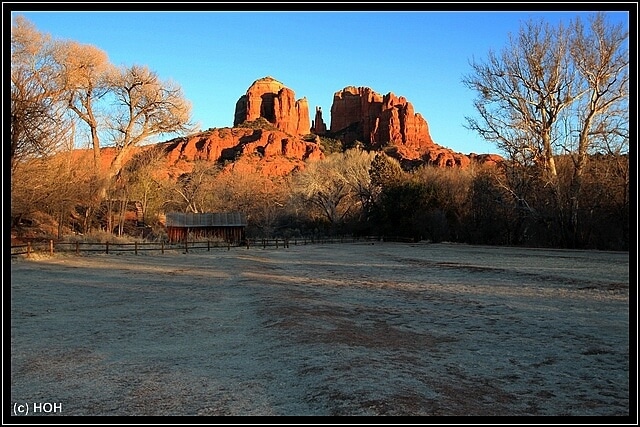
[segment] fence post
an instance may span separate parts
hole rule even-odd
[[[49,244],[50,248],[50,256],[53,256],[54,249],[53,240],[50,240],[50,246]]]
[[[246,245],[247,249],[249,249],[249,245],[250,245],[249,239],[246,239]]]
[[[278,237],[277,239],[276,237],[275,242],[276,249],[278,249]]]
[[[110,242],[106,241],[106,254],[110,253],[109,252],[109,243]]]
[[[161,244],[161,253],[164,254],[164,241],[162,241]]]
[[[31,242],[27,242],[27,257],[29,258],[31,254]]]
[[[228,252],[230,249],[231,241],[229,240],[227,240],[228,248]]]
[[[138,253],[138,243],[136,240],[134,243],[134,250],[136,256]]]
[[[189,239],[185,238],[185,253],[188,253],[188,240]]]
[[[79,243],[77,240],[75,243],[76,248],[75,246],[76,255],[80,254],[79,253]]]
[[[210,251],[210,242],[211,241],[207,240],[207,251]]]

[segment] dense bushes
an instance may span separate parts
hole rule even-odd
[[[554,187],[539,178],[537,167],[523,168],[506,163],[499,167],[474,165],[467,169],[422,167],[412,172],[403,171],[394,159],[379,153],[371,159],[367,182],[350,180],[345,172],[337,173],[338,179],[332,180],[333,192],[317,190],[308,193],[308,199],[297,199],[296,208],[304,207],[306,214],[298,217],[298,223],[314,223],[318,229],[318,216],[314,214],[314,197],[340,194],[340,200],[349,200],[349,208],[343,205],[329,221],[324,221],[324,230],[329,233],[369,234],[401,237],[415,240],[444,241],[497,245],[515,245],[613,250],[629,250],[629,177],[627,156],[611,157],[593,156],[578,203],[578,227],[574,229],[572,219],[568,217],[570,200],[567,195],[572,181],[570,159],[558,162],[560,180]],[[353,155],[349,158],[343,158],[334,163],[342,170],[350,170],[346,165],[358,157]],[[352,182],[359,182],[357,189]],[[326,170],[321,176],[329,176]]]
[[[571,184],[570,163],[558,162],[559,178],[556,188],[538,178],[538,170],[506,165],[500,167],[473,165],[466,169],[424,166],[410,172],[404,171],[396,160],[381,153],[353,149],[331,154],[288,176],[273,178],[233,170],[225,172],[204,162],[198,162],[191,173],[181,175],[180,179],[154,178],[153,173],[158,167],[158,156],[139,157],[135,168],[125,168],[121,178],[121,193],[130,201],[135,200],[145,208],[144,223],[159,231],[163,211],[203,212],[243,211],[249,220],[247,237],[284,237],[352,235],[402,238],[408,240],[448,241],[477,244],[580,248],[614,250],[629,250],[629,179],[628,158],[595,156],[590,161],[580,194],[577,227],[567,213],[570,201],[568,188]],[[12,198],[12,220],[19,222],[38,212],[49,215],[58,238],[73,226],[77,232],[85,233],[108,228],[88,225],[99,223],[100,206],[82,208],[92,181],[69,162],[64,170],[75,171],[67,182],[74,190],[58,194],[50,187],[60,181],[52,180],[49,186],[25,186],[14,184]],[[31,177],[44,177],[41,166],[24,164],[19,172]],[[126,214],[113,208],[114,224]],[[58,174],[61,169],[53,161],[50,165]]]

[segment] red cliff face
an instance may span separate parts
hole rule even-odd
[[[405,163],[418,164],[425,163],[442,167],[467,167],[471,162],[471,157],[436,144],[430,136],[428,124],[421,114],[415,113],[413,105],[403,97],[397,97],[392,92],[383,96],[366,87],[357,87],[349,86],[335,93],[331,110],[331,121],[330,132],[349,144],[357,140],[363,142],[366,147],[377,150],[384,150]],[[478,157],[473,159],[481,162],[485,158]]]
[[[429,133],[429,129],[426,121],[420,114],[416,114],[412,105],[403,97],[396,97],[394,94],[390,93],[383,97],[382,110],[380,115],[378,129],[374,136],[377,145],[383,146],[389,143],[396,145],[403,145],[418,150],[435,145]]]
[[[168,174],[176,175],[190,170],[194,161],[199,160],[211,162],[225,163],[232,168],[234,163],[242,159],[245,164],[249,159],[256,165],[256,169],[261,171],[268,175],[284,175],[290,173],[293,169],[303,167],[304,161],[321,159],[323,155],[318,145],[312,142],[308,142],[280,131],[243,128],[219,128],[164,143],[167,154]]]
[[[254,82],[247,91],[237,102],[234,117],[234,127],[246,121],[252,121],[262,117],[271,123],[278,129],[290,135],[307,135],[310,131],[309,108],[306,98],[296,100],[294,92],[272,77],[265,77]]]
[[[390,145],[402,145],[417,150],[435,145],[431,138],[426,120],[419,114],[415,113],[412,105],[403,97],[398,97],[391,93],[383,96],[366,87],[357,88],[350,86],[334,94],[331,112],[331,132],[338,133],[346,129],[351,133],[358,133],[357,139],[377,149]]]
[[[347,143],[357,139],[366,143],[372,143],[375,139],[379,118],[382,112],[383,97],[367,87],[357,87],[349,86],[340,91],[335,93],[331,109],[330,131],[334,133],[344,131],[346,131],[345,137]]]

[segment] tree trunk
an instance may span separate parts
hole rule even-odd
[[[126,219],[127,203],[127,199],[125,198],[120,201],[119,223],[118,226],[118,236],[122,236],[123,235],[125,219]]]
[[[61,204],[60,206],[58,222],[57,233],[57,238],[60,240],[62,238],[62,234],[63,222],[65,208],[64,204]]]
[[[98,173],[100,169],[100,155],[101,157],[100,149],[100,145],[99,138],[97,130],[97,126],[93,125],[91,127],[91,133],[93,149],[94,159],[94,165],[96,173]]]
[[[112,203],[111,199],[107,199],[107,211],[106,226],[107,230],[105,230],[109,233],[112,233]]]

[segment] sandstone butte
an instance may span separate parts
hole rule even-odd
[[[406,164],[427,164],[443,167],[455,167],[466,168],[474,161],[481,163],[496,163],[502,160],[500,156],[493,154],[478,155],[473,153],[466,155],[436,144],[430,136],[428,124],[420,113],[415,113],[413,106],[405,97],[398,97],[391,93],[384,95],[378,94],[370,88],[348,86],[334,94],[331,112],[331,132],[338,135],[346,142],[362,141],[368,149],[383,150]]]
[[[233,128],[217,128],[165,142],[139,147],[134,152],[146,150],[152,147],[161,148],[166,158],[166,169],[161,172],[170,178],[192,171],[194,161],[204,161],[224,164],[225,169],[248,173],[260,173],[267,176],[285,176],[294,170],[304,168],[306,162],[324,158],[318,141],[320,136],[339,138],[346,143],[360,141],[367,150],[383,150],[406,165],[430,164],[441,167],[455,167],[466,168],[473,162],[492,164],[499,163],[503,159],[495,154],[461,154],[433,142],[427,122],[404,97],[398,97],[391,93],[380,95],[369,88],[348,86],[334,94],[331,110],[331,122],[329,131],[322,117],[322,110],[317,106],[314,120],[310,125],[308,103],[306,98],[296,100],[294,92],[272,77],[265,77],[255,81],[236,103]],[[256,129],[241,126],[246,122],[251,122],[261,118],[268,122],[268,128]],[[113,149],[104,148],[102,152],[103,167],[107,166],[115,153]],[[315,141],[309,141],[308,134],[316,134]]]

